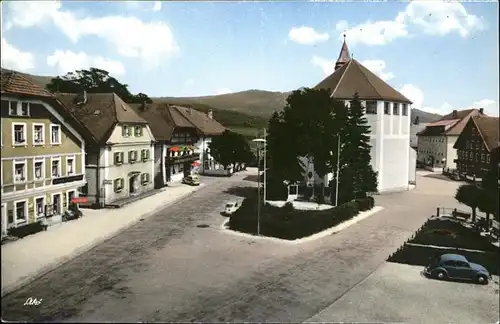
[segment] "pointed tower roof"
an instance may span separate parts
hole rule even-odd
[[[341,67],[351,59],[351,54],[350,56],[349,50],[346,43],[346,36],[344,33],[344,41],[338,58],[335,66],[335,70],[339,69]]]
[[[411,101],[357,61],[351,58],[347,63],[333,73],[315,86],[315,89],[330,89],[332,96],[337,99],[348,100],[357,92],[361,100],[373,100],[402,102],[411,104]]]

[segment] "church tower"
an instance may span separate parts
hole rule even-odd
[[[350,60],[351,60],[351,56],[349,52],[349,50],[346,43],[346,36],[344,33],[344,40],[338,59],[335,65],[335,70],[339,69],[341,67]]]

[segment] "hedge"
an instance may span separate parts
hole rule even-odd
[[[467,249],[485,251],[498,251],[498,247],[494,246],[487,237],[483,236],[469,228],[464,227],[461,223],[450,220],[429,219],[424,225],[409,242],[410,243],[418,244]]]
[[[499,275],[500,261],[498,257],[498,248],[496,252],[485,252],[483,253],[466,251],[454,249],[440,249],[424,246],[405,245],[387,259],[387,261],[392,262],[413,265],[425,267],[425,266],[429,265],[431,258],[448,253],[459,254],[465,256],[468,261],[482,265],[493,275]]]
[[[282,207],[275,207],[268,204],[261,206],[260,219],[260,234],[264,236],[292,240],[309,236],[335,226],[357,215],[360,211],[364,211],[373,208],[375,200],[371,197],[365,197],[367,198],[354,200],[334,208],[326,210],[315,210],[311,211],[297,210],[293,208],[292,204],[286,204]],[[245,198],[240,208],[230,217],[228,224],[229,228],[233,230],[251,234],[257,234],[257,204],[256,197]]]

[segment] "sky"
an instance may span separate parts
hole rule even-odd
[[[140,1],[114,2],[44,1],[2,1],[2,20],[1,59],[2,67],[39,75],[63,75],[70,71],[95,67],[107,70],[134,93],[142,92],[152,96],[194,96],[211,95],[255,89],[274,91],[289,91],[303,87],[313,87],[332,72],[345,35],[347,44],[354,58],[413,101],[412,107],[443,114],[455,109],[484,108],[487,113],[498,116],[499,79],[498,2],[446,2],[429,0],[406,2],[329,2],[325,1],[251,2],[206,2]]]

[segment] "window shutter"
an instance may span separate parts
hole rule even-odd
[[[147,148],[146,153],[147,159],[151,158],[150,157],[150,150],[148,149]]]
[[[150,175],[148,172],[146,175],[146,180],[149,184],[150,180]]]
[[[129,162],[133,161],[133,151],[129,151],[128,155],[130,156],[128,156]]]
[[[127,134],[127,130],[126,126],[122,126],[122,136],[124,136],[124,138]]]
[[[117,192],[118,190],[118,183],[119,179],[115,179],[114,182],[114,192]]]

